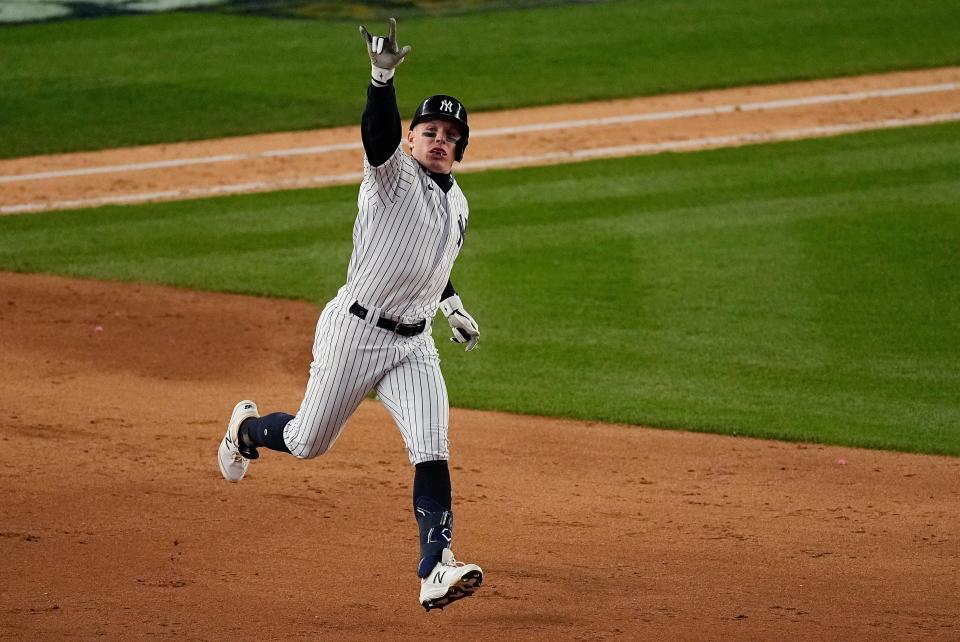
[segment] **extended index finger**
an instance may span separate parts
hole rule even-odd
[[[359,28],[359,29],[361,33],[367,42],[368,44],[373,42],[372,41],[372,37],[366,29],[362,24]]]

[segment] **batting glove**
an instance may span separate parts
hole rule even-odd
[[[379,36],[372,36],[362,24],[359,29],[365,40],[372,65],[372,78],[378,85],[385,85],[387,80],[394,76],[395,68],[403,62],[404,58],[413,48],[408,45],[399,49],[396,40],[396,22],[395,18],[389,18],[389,33],[387,37]]]
[[[476,346],[480,336],[478,325],[471,315],[466,312],[458,295],[454,295],[440,302],[440,308],[446,317],[451,327],[453,334],[451,341],[462,344],[466,344],[465,351],[469,352]]]

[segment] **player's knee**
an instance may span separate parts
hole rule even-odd
[[[327,453],[333,444],[324,440],[318,439],[317,440],[303,444],[298,449],[291,449],[291,453],[299,459],[311,459],[319,457]]]
[[[300,459],[311,459],[322,456],[332,447],[340,433],[342,424],[334,425],[324,421],[308,422],[298,422],[290,430],[289,426],[286,436],[291,454]]]

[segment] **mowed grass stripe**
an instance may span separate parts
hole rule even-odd
[[[955,34],[960,32],[960,13],[943,0],[918,0],[914,2],[835,0],[828,5],[801,0],[701,2],[697,0],[651,0],[595,3],[431,18],[402,18],[399,28],[400,41],[414,47],[397,78],[402,112],[408,116],[422,97],[439,92],[456,95],[475,111],[613,98],[914,68],[960,64]],[[177,13],[44,24],[0,27],[0,88],[0,157],[6,157],[354,124],[358,122],[369,63],[355,23],[276,19],[196,13]],[[368,27],[382,30],[386,21],[370,19]]]
[[[466,356],[448,344],[442,321],[436,332],[454,405],[767,437],[960,455],[960,284],[960,125],[948,124],[809,141],[465,175],[459,178],[472,204],[471,226],[453,280],[484,331],[479,350]],[[357,188],[338,188],[0,218],[0,267],[23,271],[43,271],[325,301],[343,283]]]

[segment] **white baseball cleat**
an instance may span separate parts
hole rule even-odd
[[[451,550],[447,548],[442,551],[441,561],[434,568],[429,575],[421,580],[421,587],[419,600],[422,606],[428,611],[434,608],[442,608],[454,601],[470,596],[480,587],[483,577],[482,569],[474,564],[464,564],[456,561]]]
[[[238,432],[241,424],[245,419],[252,417],[259,417],[257,406],[253,401],[245,400],[238,403],[233,410],[224,438],[220,442],[218,453],[218,461],[221,473],[226,480],[233,482],[239,481],[244,477],[251,459],[241,454],[240,449]],[[256,453],[255,449],[252,453]]]

